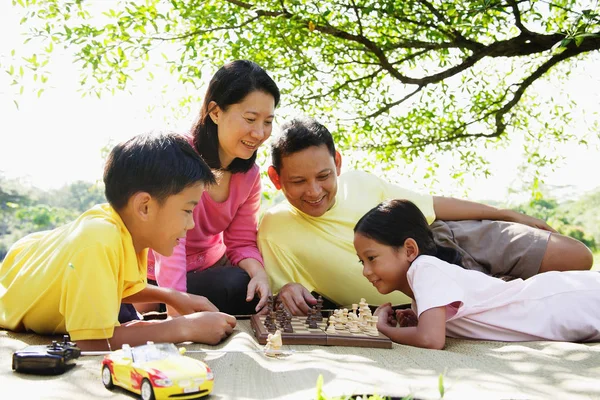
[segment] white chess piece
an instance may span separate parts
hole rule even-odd
[[[378,336],[379,334],[377,327],[378,317],[379,316],[371,316],[369,319],[368,325],[366,330],[365,333],[370,336]]]
[[[334,325],[335,325],[336,321],[335,317],[333,315],[329,317],[329,325],[326,330],[326,333],[328,333],[332,334],[336,333],[336,329]]]
[[[275,356],[279,355],[283,353],[281,349],[282,345],[282,339],[280,330],[276,330],[275,334],[270,333],[267,338],[267,342],[264,348],[264,353],[268,356]]]

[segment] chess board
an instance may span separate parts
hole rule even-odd
[[[314,329],[310,329],[306,323],[306,317],[298,317],[294,316],[292,319],[293,332],[287,333],[280,329],[283,345],[316,345],[339,346],[362,347],[385,348],[392,349],[392,341],[387,337],[379,332],[378,336],[371,336],[364,333],[352,333],[347,330],[339,331],[333,334],[326,332],[327,322],[325,317],[322,322],[318,322],[318,328]],[[266,317],[262,315],[251,315],[251,325],[256,338],[260,344],[266,344],[269,332],[266,328],[264,322]],[[329,316],[324,311],[323,316]]]

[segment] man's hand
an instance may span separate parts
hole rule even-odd
[[[259,270],[251,279],[248,285],[247,295],[246,300],[247,302],[252,301],[256,294],[260,295],[260,300],[255,309],[258,313],[260,309],[264,313],[268,310],[263,307],[266,305],[267,300],[271,293],[268,277],[264,269]]]
[[[300,284],[291,282],[282,287],[278,294],[278,298],[281,299],[285,307],[289,310],[292,315],[307,315],[309,309],[312,305],[316,305],[317,301],[310,293],[307,289]]]
[[[396,319],[400,327],[412,327],[418,325],[418,318],[412,309],[402,309],[395,311]]]
[[[533,217],[511,210],[505,211],[509,214],[508,221],[519,223],[543,230],[552,232],[557,234],[557,231],[551,227],[544,221],[540,219]]]
[[[448,221],[473,220],[489,220],[513,222],[519,223],[540,229],[552,232],[557,232],[544,221],[509,209],[502,209],[479,203],[449,197],[433,196],[434,210],[437,219]]]

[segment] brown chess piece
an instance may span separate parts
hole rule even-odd
[[[317,321],[321,322],[323,319],[322,310],[323,304],[323,300],[322,296],[319,296],[317,300],[316,311],[316,317]]]
[[[317,329],[318,327],[317,317],[315,313],[311,313],[311,315],[309,319],[308,328],[313,329]]]
[[[305,321],[305,324],[308,324],[310,320],[310,319],[313,314],[315,310],[313,308],[309,308],[308,310],[307,317]]]

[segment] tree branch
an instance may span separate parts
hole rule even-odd
[[[382,68],[377,69],[377,70],[370,74],[353,79],[347,80],[343,83],[331,89],[327,93],[308,97],[305,99],[312,100],[318,98],[325,97],[333,93],[337,92],[341,89],[353,83],[356,83],[368,79],[372,79],[376,77],[382,70]]]
[[[559,54],[553,56],[541,65],[530,75],[520,83],[511,100],[498,109],[489,112],[478,118],[454,128],[449,134],[442,138],[436,137],[420,141],[416,144],[409,146],[398,146],[402,143],[398,141],[384,144],[387,146],[396,146],[400,149],[406,150],[411,149],[422,149],[429,145],[452,142],[463,139],[490,138],[498,137],[505,133],[506,129],[506,124],[504,121],[504,117],[520,100],[528,87],[547,72],[555,65],[569,58],[590,50],[583,50],[573,47]],[[480,122],[492,115],[494,115],[496,129],[491,133],[471,133],[463,132],[466,128],[476,122]],[[380,148],[384,146],[372,146],[372,148]]]
[[[515,18],[515,24],[522,34],[529,35],[527,36],[531,35],[531,33],[523,24],[521,19],[521,15],[519,10],[517,2],[514,0],[508,0],[508,4],[509,4],[512,10],[514,18]]]
[[[419,92],[425,87],[423,86],[418,86],[415,90],[402,98],[394,102],[387,104],[380,108],[375,112],[371,114],[366,115],[363,119],[366,118],[374,118],[388,111],[392,108],[402,103],[410,98]]]
[[[354,0],[351,0],[352,4],[352,7],[356,16],[359,29],[359,35],[362,36],[363,36],[363,28],[362,24],[361,17],[356,4]]]

